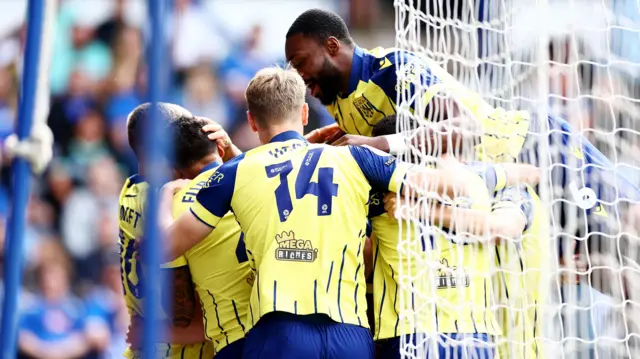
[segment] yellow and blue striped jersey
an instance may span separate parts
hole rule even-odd
[[[501,357],[518,358],[536,358],[542,344],[542,315],[539,309],[546,299],[548,278],[544,277],[548,270],[542,270],[550,264],[550,253],[548,212],[533,189],[527,185],[519,185],[509,186],[502,189],[495,185],[495,176],[488,171],[489,165],[481,163],[475,163],[469,166],[484,178],[487,188],[494,196],[492,210],[508,209],[521,213],[525,220],[525,227],[521,238],[510,240],[504,238],[496,248],[496,264],[499,269],[496,273],[495,283],[498,305],[497,315],[502,328],[502,335],[498,340],[498,348]]]
[[[494,315],[491,291],[493,287],[492,279],[495,262],[493,244],[469,243],[457,234],[449,233],[448,229],[444,228],[440,231],[434,228],[434,233],[430,235],[430,240],[433,244],[434,257],[437,262],[435,274],[436,293],[435,324],[437,333],[463,333],[467,334],[478,333],[496,335],[500,333],[500,328]],[[491,198],[485,186],[483,179],[472,171],[465,167],[461,171],[466,173],[470,191],[469,196],[456,198],[455,203],[457,207],[489,212],[491,208]]]
[[[327,106],[328,110],[345,133],[357,135],[371,136],[373,126],[383,118],[396,113],[399,77],[406,83],[402,88],[403,94],[412,110],[417,106],[426,107],[436,94],[454,99],[468,116],[479,122],[483,130],[482,143],[476,148],[481,160],[496,162],[513,161],[521,151],[529,126],[529,116],[527,112],[509,111],[491,106],[480,94],[463,85],[452,76],[436,62],[424,56],[406,50],[377,48],[366,50],[356,46],[354,50],[348,93],[343,97],[337,97],[335,102]],[[438,119],[425,118],[429,121]]]
[[[134,247],[135,241],[143,236],[146,195],[148,184],[141,175],[134,175],[126,180],[120,194],[119,201],[119,239],[118,243],[120,251],[121,273],[121,278],[125,300],[130,316],[136,315],[144,317],[143,302],[145,279],[142,264],[137,259],[137,254]],[[185,346],[176,344],[160,343],[156,346],[156,353],[153,358],[200,358],[211,357],[213,351],[210,344],[204,342],[197,344]],[[140,358],[141,354],[128,348],[123,355],[129,359]],[[158,308],[161,318],[167,318],[162,309]]]
[[[537,358],[542,346],[542,314],[540,306],[544,304],[547,296],[549,279],[545,274],[550,263],[551,245],[549,241],[549,233],[548,212],[533,189],[525,185],[508,187],[497,193],[493,209],[508,209],[521,212],[527,222],[521,238],[512,241],[503,239],[496,249],[497,264],[500,269],[497,273],[497,299],[501,305],[498,315],[503,329],[502,335],[505,342],[498,347],[502,357],[521,358]]]
[[[252,292],[247,330],[266,314],[277,311],[301,315],[325,314],[335,321],[368,327],[366,309],[363,252],[367,218],[367,202],[372,186],[379,190],[397,191],[410,165],[397,163],[394,157],[366,147],[338,147],[310,144],[296,131],[287,131],[276,136],[267,144],[252,150],[221,166],[199,193],[191,211],[198,219],[212,227],[217,226],[222,216],[232,209],[245,236],[246,248],[252,268],[257,272]]]
[[[445,235],[423,235],[418,225],[410,225],[405,221],[399,222],[394,218],[388,216],[381,200],[385,193],[372,192],[370,199],[369,216],[372,224],[374,252],[374,273],[373,282],[375,326],[374,340],[381,340],[415,332],[430,333],[437,331],[441,333],[495,333],[497,323],[487,307],[491,282],[485,282],[488,273],[476,273],[476,268],[482,268],[486,272],[488,260],[485,246],[454,244],[449,241]],[[410,293],[399,293],[399,273],[420,278],[417,263],[424,263],[436,261],[441,268],[436,269],[441,275],[433,282],[437,283],[435,288],[422,278],[411,283]],[[461,168],[475,185],[475,189],[469,199],[457,201],[479,209],[488,210],[490,203],[483,183],[473,172],[465,168]],[[506,181],[504,170],[500,165],[485,165],[482,173],[493,190],[503,188]],[[399,295],[410,299],[413,306],[416,294],[423,302],[425,297],[431,297],[434,305],[416,306],[412,309],[413,317],[401,320],[399,314],[400,310]],[[407,251],[402,262],[398,250],[400,227],[402,226],[402,238],[415,238],[419,240],[415,251]],[[456,284],[456,279],[446,266],[453,267],[460,251],[466,272],[461,277],[460,285]],[[464,291],[459,294],[466,298],[460,312],[456,314],[457,308],[449,308],[448,301],[457,296],[456,289]],[[474,260],[475,255],[483,260]]]
[[[244,337],[246,330],[245,323],[248,312],[250,294],[254,278],[245,248],[244,236],[233,214],[229,211],[222,218],[213,232],[204,240],[189,250],[182,256],[163,266],[169,268],[188,265],[201,303],[206,336],[215,345],[215,352],[219,352],[226,346]],[[173,214],[174,218],[189,210],[199,192],[222,163],[214,162],[204,168],[202,172],[174,196],[173,205]],[[213,357],[213,353],[207,357]]]

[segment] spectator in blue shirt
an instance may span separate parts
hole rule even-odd
[[[85,355],[87,351],[86,341],[83,333],[84,327],[84,313],[82,303],[70,293],[69,262],[64,260],[63,256],[56,259],[50,259],[41,263],[38,269],[38,279],[39,291],[35,300],[21,315],[19,327],[19,350],[30,357],[55,359],[60,358],[79,358]]]

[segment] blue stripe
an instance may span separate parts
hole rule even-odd
[[[218,306],[212,293],[208,290],[207,291],[207,292],[210,296],[214,305],[214,308],[218,327],[225,337],[226,343],[227,344],[229,344],[228,337],[227,333],[226,332],[223,328],[221,324],[218,310]]]
[[[205,342],[204,341],[201,345],[201,347],[199,353],[199,359],[202,359],[204,347],[205,346]]]
[[[171,348],[171,344],[169,343],[165,344],[167,345],[165,353],[165,358],[168,358],[170,355]]]
[[[189,210],[193,216],[194,216],[201,222],[207,226],[213,229],[215,228],[215,227],[209,224],[201,218],[190,208],[189,209]]]
[[[314,310],[316,314],[318,312],[317,307],[317,280],[318,279],[314,280]]]
[[[234,300],[231,300],[235,315],[237,321],[241,327],[243,331],[244,332],[245,332],[245,328],[239,316],[239,315],[236,304]]]
[[[354,294],[355,310],[356,318],[357,316],[359,325],[362,325],[361,320],[358,314],[358,301],[357,296],[359,285],[358,281],[357,280],[358,274],[361,267],[361,263],[360,265],[359,263],[355,273],[354,280],[356,283]]]
[[[186,346],[183,346],[181,352],[181,359],[184,359],[185,352],[186,348]]]
[[[384,306],[384,302],[386,293],[386,280],[383,279],[383,285],[382,296],[380,304],[379,312],[378,316],[379,324],[377,330],[378,328],[378,335],[377,335],[379,338],[381,327],[382,319],[381,315],[383,306]]]
[[[251,318],[252,327],[256,325],[255,324],[253,313],[253,309],[251,304],[249,304],[249,311]]]
[[[334,263],[333,261],[331,262],[330,271],[328,277],[327,285],[326,288],[326,292],[328,293],[330,286],[331,281],[332,273]]]
[[[345,254],[347,249],[347,245],[345,245],[342,254],[341,266],[340,268],[338,284],[337,295],[337,300],[338,310],[340,317],[341,321],[344,323],[343,317],[342,315],[340,302],[341,296],[341,286],[343,270],[344,266]]]
[[[277,287],[277,283],[274,279],[273,286],[273,311],[276,311],[276,297]]]
[[[393,305],[394,309],[394,312],[396,316],[396,322],[394,330],[394,337],[398,337],[397,332],[399,324],[399,314],[396,308],[397,301],[398,287],[397,281],[395,281],[395,273],[391,265],[389,265],[389,266],[391,270],[392,277],[392,281],[396,283],[395,288],[394,301]]]
[[[208,325],[208,321],[207,319],[208,317],[206,313],[205,307],[203,302],[203,298],[199,298],[199,301],[202,309],[203,315],[204,334],[206,339],[207,339],[210,341],[213,339],[209,337],[207,333]]]
[[[294,314],[297,314],[297,301],[294,301]]]

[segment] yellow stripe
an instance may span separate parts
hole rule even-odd
[[[389,184],[389,191],[398,193],[402,187],[402,183],[406,176],[406,175],[411,167],[411,165],[407,163],[397,163],[396,168],[392,176],[391,180]]]
[[[496,182],[494,191],[499,191],[505,188],[506,187],[507,179],[507,174],[504,168],[504,166],[497,164],[498,165],[494,165],[494,167],[496,175]]]
[[[217,225],[221,218],[211,213],[201,204],[197,200],[191,207],[191,211],[202,221],[212,227],[214,227]]]

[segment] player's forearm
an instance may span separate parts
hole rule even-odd
[[[458,234],[470,234],[480,238],[479,242],[484,242],[492,240],[496,243],[500,243],[501,239],[514,239],[520,237],[524,228],[524,218],[519,214],[505,210],[500,210],[492,212],[488,212],[477,210],[460,208],[436,204],[433,208],[431,219],[435,225],[447,228]]]
[[[487,242],[490,240],[489,236],[491,232],[493,218],[490,213],[475,210],[458,208],[456,207],[438,204],[432,206],[431,220],[434,225],[447,228],[453,232],[459,234],[470,234],[478,237],[478,242]]]
[[[169,314],[173,326],[183,328],[187,327],[193,322],[196,306],[196,299],[191,274],[188,266],[185,265],[180,267],[168,269],[164,269],[168,274],[167,278],[171,278],[170,282],[164,283],[161,287],[163,291],[162,298],[163,309]]]
[[[405,179],[405,185],[402,189],[402,194],[417,197],[424,196],[428,194],[435,194],[441,198],[454,198],[458,196],[466,196],[468,193],[467,185],[460,173],[449,169],[430,169],[424,168],[417,172],[412,172],[408,173]]]

